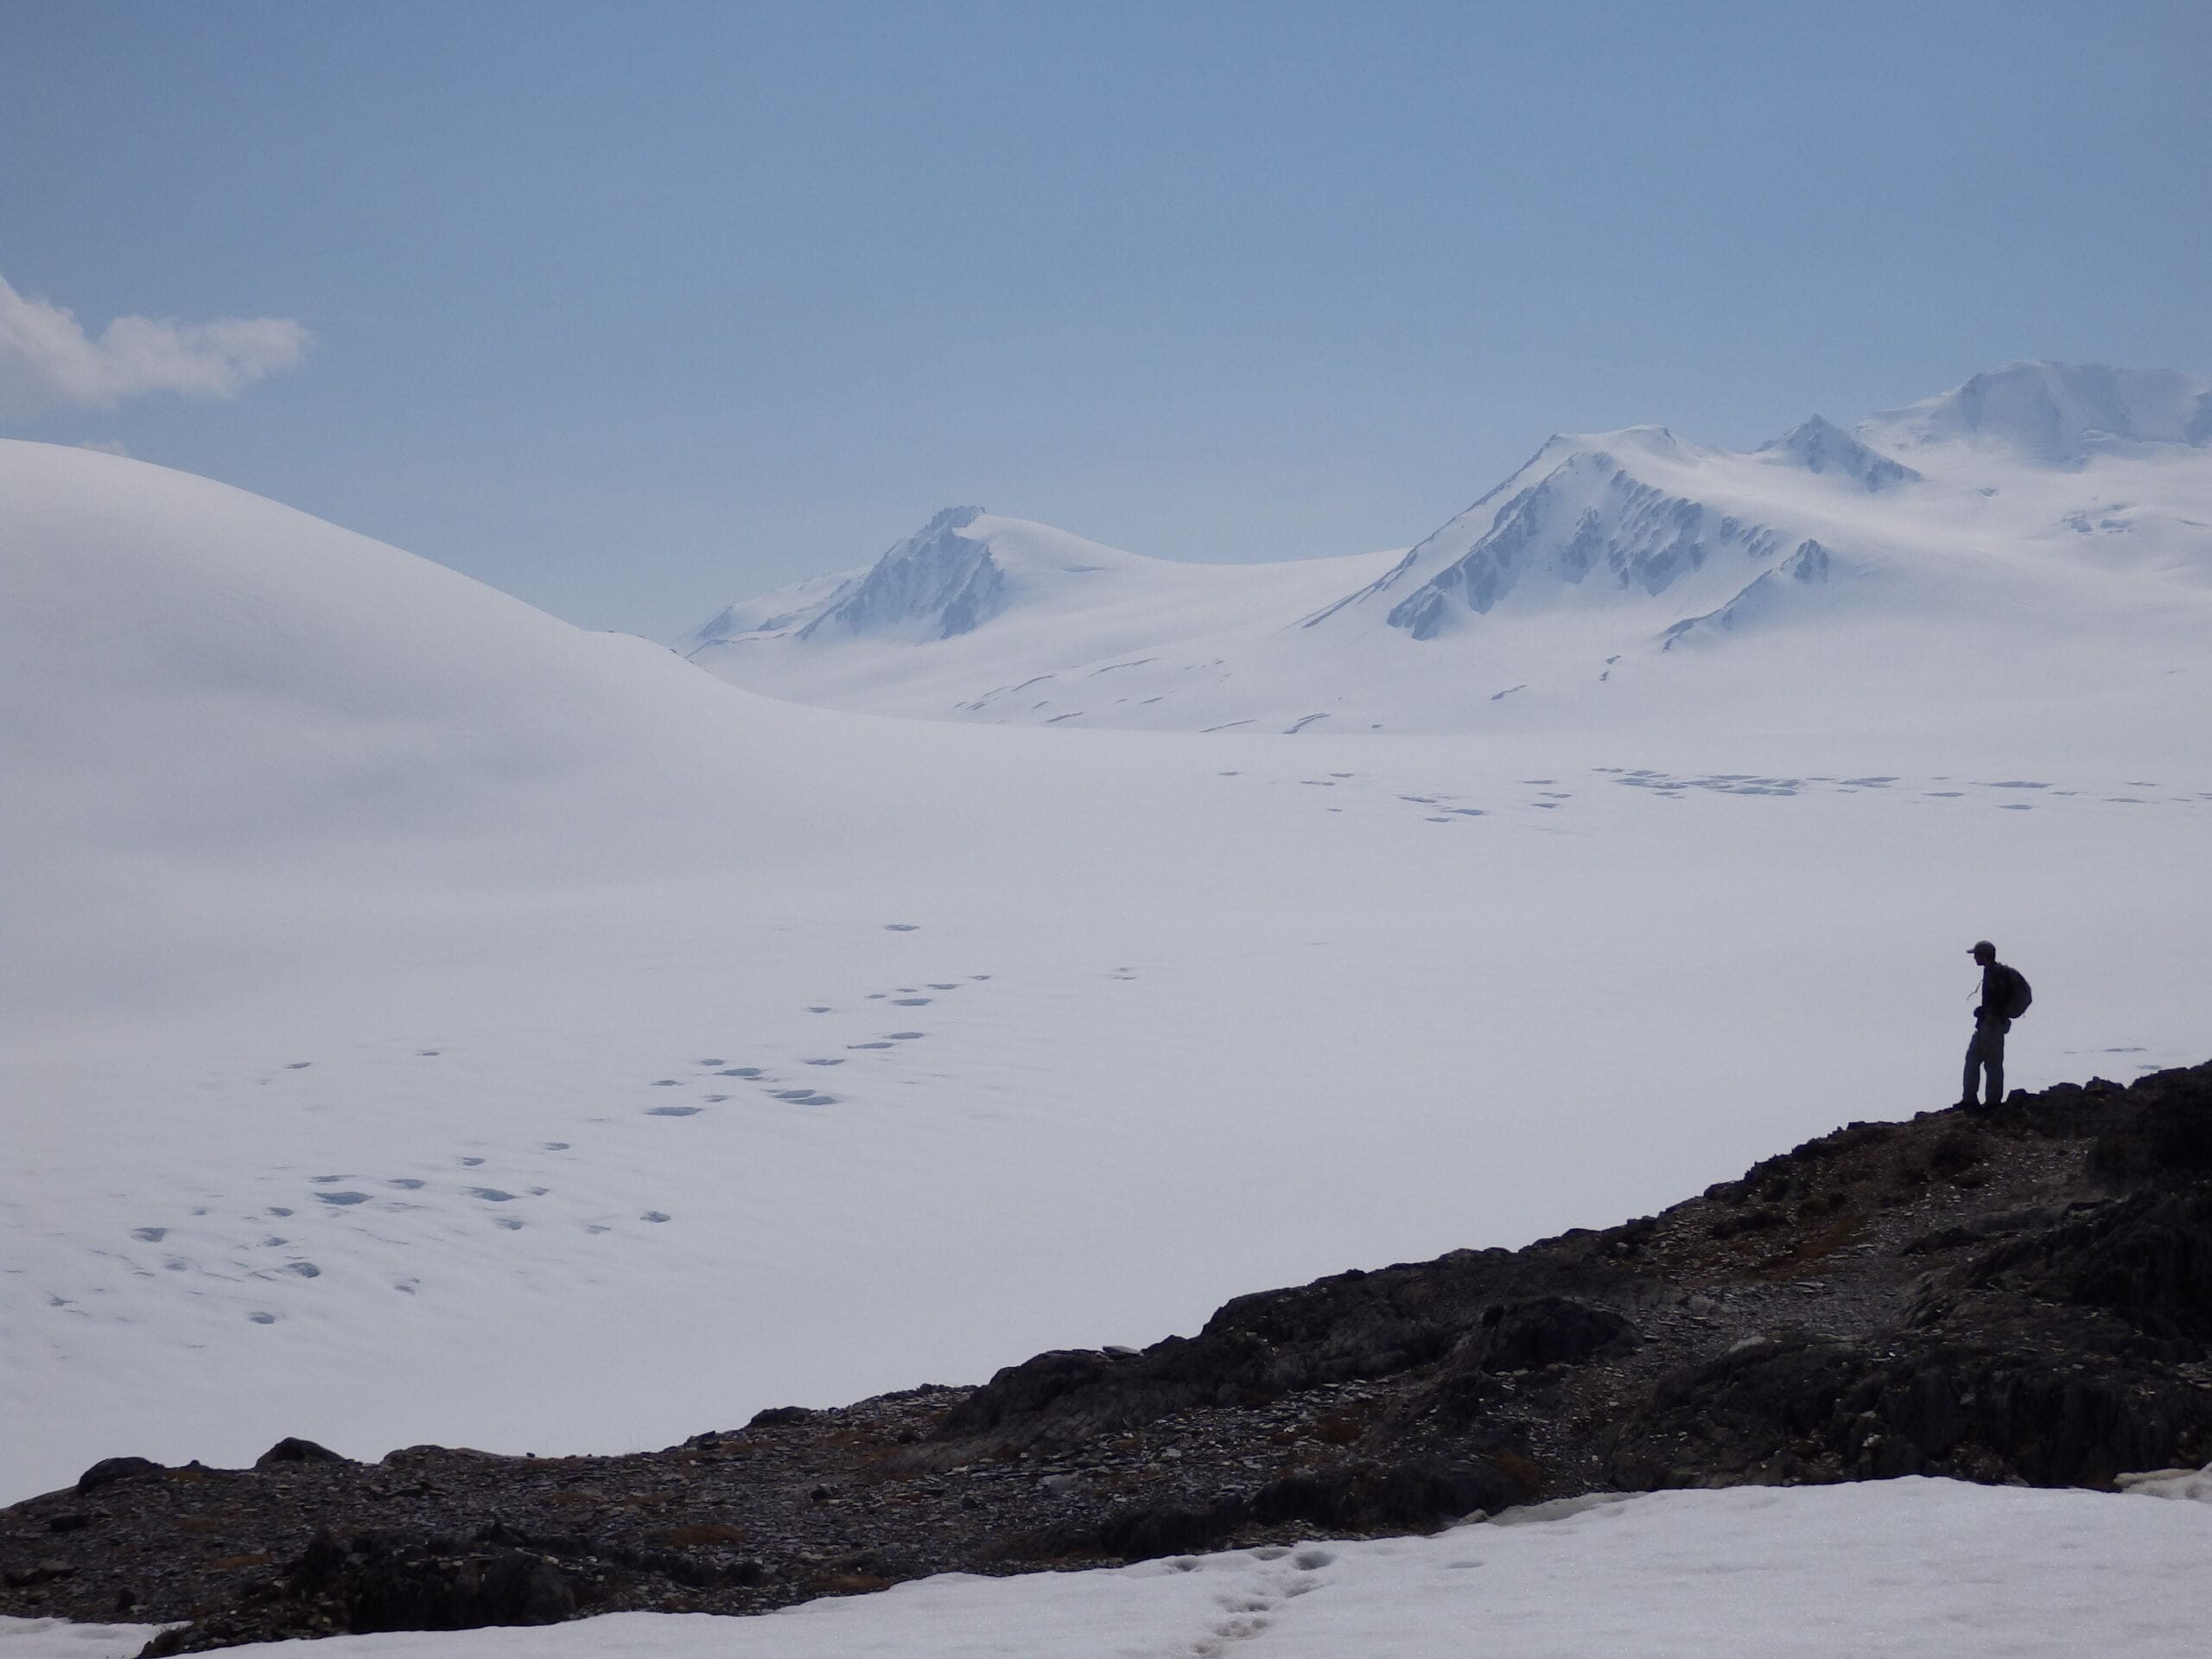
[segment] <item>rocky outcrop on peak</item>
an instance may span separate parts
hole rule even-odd
[[[1773,441],[1756,453],[1786,461],[1817,474],[1836,474],[1851,479],[1871,494],[1921,480],[1919,472],[1878,453],[1821,416],[1815,415],[1781,438]]]
[[[1586,582],[1655,597],[1724,556],[1735,565],[1757,568],[1788,544],[1781,532],[1644,481],[1607,449],[1575,452],[1505,501],[1471,545],[1390,608],[1387,622],[1418,639],[1433,639],[1459,612],[1485,616],[1535,575],[1571,588]],[[1466,530],[1464,514],[1409,556],[1409,563]]]
[[[1399,1533],[1539,1499],[1675,1486],[1829,1482],[1927,1473],[1985,1481],[2109,1487],[2124,1472],[2212,1461],[2212,1065],[2013,1096],[2001,1109],[1847,1124],[1653,1217],[1236,1298],[1194,1333],[1131,1350],[1050,1351],[1007,1367],[979,1387],[924,1387],[825,1411],[783,1407],[657,1452],[600,1458],[513,1457],[422,1446],[365,1464],[289,1439],[245,1471],[109,1458],[67,1490],[0,1510],[0,1614],[180,1622],[151,1650],[181,1653],[289,1635],[543,1622],[623,1608],[750,1612],[947,1570],[1008,1573],[1313,1536]]]
[[[919,630],[922,638],[948,639],[969,632],[996,613],[1005,600],[1007,580],[985,542],[963,534],[983,513],[980,507],[949,508],[935,515],[921,531],[887,550],[868,573],[848,586],[798,632],[801,639],[834,630],[851,634],[871,633],[906,626]]]
[[[1786,605],[1788,590],[1824,584],[1830,581],[1834,560],[1829,550],[1815,539],[1803,540],[1783,562],[1754,578],[1724,604],[1711,611],[1673,623],[1660,633],[1662,651],[1669,650],[1686,637],[1694,639],[1715,632],[1725,632],[1763,620]]]

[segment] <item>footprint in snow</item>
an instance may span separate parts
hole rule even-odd
[[[673,1078],[661,1078],[654,1081],[652,1086],[663,1088],[669,1087],[679,1086],[679,1080]]]
[[[264,1325],[271,1325],[276,1322],[276,1316],[273,1313],[264,1311],[256,1311],[247,1316],[251,1322]]]
[[[763,1073],[763,1068],[749,1066],[726,1068],[716,1074],[721,1076],[745,1078],[760,1077]]]
[[[319,1193],[313,1195],[320,1201],[335,1206],[349,1206],[366,1202],[371,1195],[357,1191],[343,1191]],[[289,1211],[276,1212],[288,1214]]]
[[[571,1143],[562,1141],[546,1141],[540,1144],[540,1149],[550,1152],[565,1151],[570,1148]]]
[[[918,925],[905,924],[886,924],[883,930],[903,932],[919,931]]]
[[[463,1156],[457,1160],[464,1167],[476,1167],[483,1165],[486,1160],[480,1156]]]
[[[709,1068],[721,1066],[723,1063],[722,1059],[717,1058],[699,1059],[695,1062],[698,1065]]]
[[[149,1243],[157,1243],[165,1237],[168,1229],[159,1226],[146,1226],[133,1230],[130,1236],[138,1241]]]
[[[387,1186],[408,1191],[419,1190],[426,1185],[423,1179],[416,1178],[392,1178],[385,1182]]]
[[[879,1050],[891,1048],[893,1045],[887,1040],[875,1040],[849,1045],[848,1047],[856,1050]]]
[[[930,989],[943,991],[949,991],[958,988],[957,982],[931,982],[929,986]]]
[[[685,1117],[697,1114],[703,1109],[692,1106],[671,1106],[648,1109],[645,1115],[668,1117]]]
[[[918,1007],[929,1005],[934,1000],[926,996],[915,995],[892,999],[895,1006],[905,1007]]]
[[[286,1069],[298,1070],[308,1068],[312,1063],[306,1061],[289,1063]]]
[[[658,1224],[668,1222],[671,1218],[667,1213],[656,1211],[649,1211],[642,1213],[639,1218],[646,1222]]]
[[[725,1094],[711,1094],[703,1097],[708,1103],[721,1103],[728,1100],[729,1096]]]
[[[435,1058],[439,1056],[442,1051],[435,1050],[423,1050],[416,1052],[417,1057],[427,1058]]]
[[[493,1187],[471,1187],[464,1190],[468,1195],[486,1202],[501,1203],[512,1201],[515,1194]]]
[[[842,1058],[822,1058],[807,1059],[804,1063],[808,1065],[823,1067],[838,1065],[846,1063]]]
[[[321,1276],[321,1271],[318,1266],[311,1262],[302,1260],[286,1263],[283,1270],[303,1278],[311,1279]]]
[[[495,1219],[494,1225],[505,1230],[520,1230],[525,1224],[520,1218],[502,1217]]]
[[[918,1039],[925,1034],[918,1031],[905,1031],[903,1032],[894,1032],[887,1034],[892,1040],[898,1041]]]
[[[831,1007],[826,1005],[810,1005],[805,1010],[810,1014],[822,1014],[833,1011]]]

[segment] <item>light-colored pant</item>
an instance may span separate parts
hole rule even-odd
[[[1979,1086],[1985,1073],[1986,1092],[1980,1096],[1986,1105],[1994,1107],[2004,1099],[2004,1062],[2005,1034],[2010,1022],[1980,1020],[1966,1053],[1961,1102],[1975,1101]]]

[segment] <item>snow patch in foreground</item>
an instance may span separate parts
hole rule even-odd
[[[545,1629],[394,1634],[237,1649],[420,1659],[632,1656],[638,1659],[944,1659],[998,1654],[1045,1659],[1251,1654],[1255,1659],[1371,1659],[1478,1651],[1528,1659],[1579,1659],[1604,1652],[1694,1659],[1824,1659],[1906,1652],[1929,1659],[2031,1659],[2111,1651],[2144,1659],[2200,1656],[2212,1620],[2212,1581],[2201,1568],[2212,1540],[2212,1511],[2197,1503],[2135,1503],[2106,1494],[1994,1488],[1914,1478],[1854,1486],[1669,1492],[1589,1507],[1529,1524],[1465,1526],[1435,1536],[1263,1548],[1006,1580],[952,1574],[753,1619],[624,1613]],[[0,1621],[0,1656],[13,1659],[122,1659],[153,1627],[60,1627],[38,1621]]]

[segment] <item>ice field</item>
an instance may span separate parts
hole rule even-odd
[[[2186,675],[2069,690],[2063,717],[2023,725],[1998,706],[1859,734],[1734,728],[1391,738],[983,728],[817,710],[745,694],[639,639],[583,633],[429,563],[224,486],[111,456],[0,443],[0,765],[11,784],[0,847],[10,1156],[0,1168],[0,1497],[54,1488],[107,1454],[239,1463],[292,1433],[362,1458],[422,1440],[563,1452],[662,1445],[778,1403],[830,1403],[925,1381],[969,1382],[1046,1346],[1152,1342],[1244,1290],[1647,1213],[1837,1122],[1948,1104],[1976,980],[1964,947],[1991,936],[2038,990],[2011,1058],[2018,1085],[2201,1060],[2212,787],[2202,686]]]

